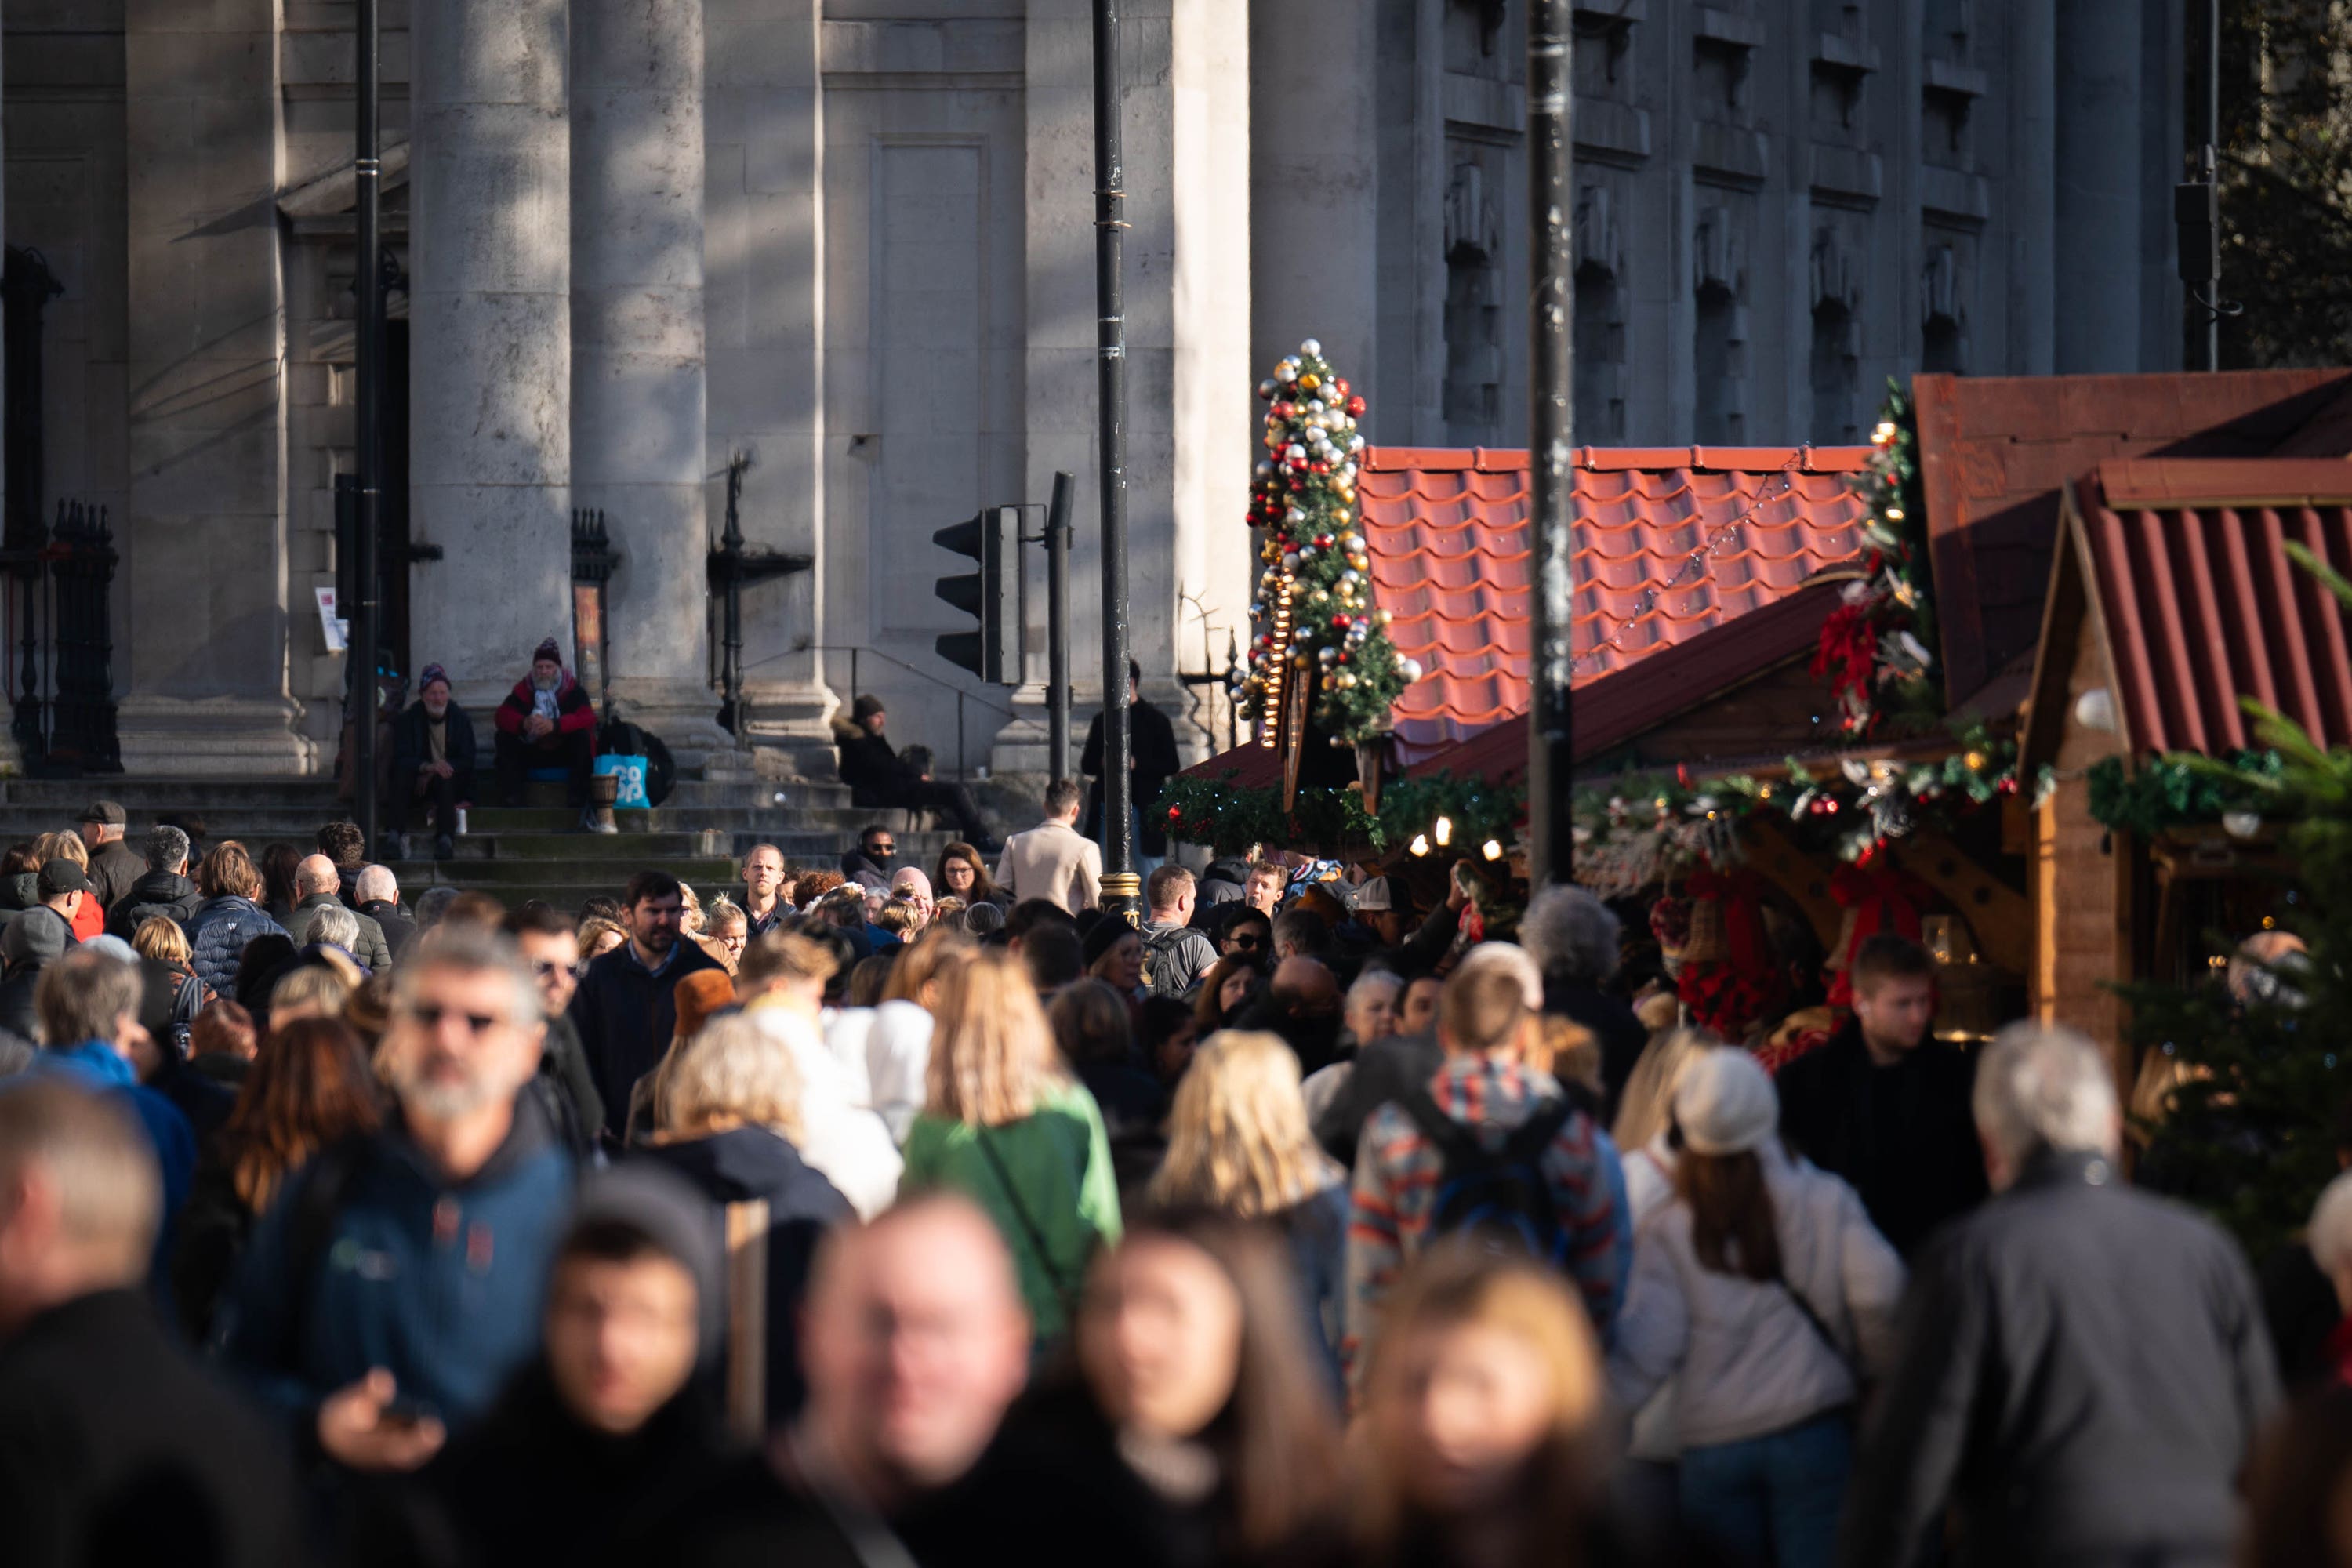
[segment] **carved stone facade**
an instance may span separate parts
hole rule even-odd
[[[469,701],[491,698],[541,636],[566,631],[566,511],[602,507],[623,558],[609,602],[614,697],[691,754],[716,740],[702,564],[730,453],[751,452],[745,533],[815,566],[748,591],[746,658],[757,733],[813,761],[853,678],[951,768],[1042,764],[1043,614],[1020,688],[982,688],[935,657],[933,637],[959,623],[930,581],[962,567],[930,535],[991,503],[1045,500],[1058,468],[1079,476],[1074,603],[1081,710],[1099,691],[1089,13],[1081,0],[384,0],[393,426],[385,512],[393,541],[442,551],[393,574],[393,658],[451,664]],[[1868,426],[1884,380],[1923,368],[1988,374],[2167,367],[2180,341],[2164,188],[2176,171],[2181,5],[2126,0],[1592,0],[1576,8],[1575,341],[1578,440],[1640,446],[1850,440]],[[136,771],[299,773],[332,758],[345,661],[327,649],[312,592],[334,581],[334,484],[352,455],[351,48],[349,0],[5,0],[5,238],[39,250],[67,288],[47,310],[43,403],[47,490],[110,506],[123,552],[116,640],[126,763]],[[1223,708],[1174,677],[1219,663],[1245,615],[1255,379],[1313,335],[1367,394],[1372,438],[1388,444],[1521,445],[1527,409],[1524,0],[1129,0],[1125,70],[1133,634],[1148,686],[1195,752],[1223,742]]]

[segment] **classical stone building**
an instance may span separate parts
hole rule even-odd
[[[959,623],[930,581],[960,567],[929,536],[987,504],[1045,500],[1056,468],[1079,476],[1076,606],[1081,706],[1098,689],[1088,0],[384,0],[394,416],[387,519],[396,542],[439,551],[393,574],[390,631],[400,668],[447,664],[468,701],[492,700],[542,635],[569,636],[569,519],[600,508],[621,553],[608,611],[614,696],[690,754],[719,742],[704,568],[730,453],[751,453],[741,521],[752,542],[812,557],[813,569],[750,590],[746,651],[755,734],[788,749],[817,741],[852,681],[889,699],[895,732],[956,760],[960,690],[965,762],[1032,768],[1042,762],[1043,564],[1034,564],[1028,685],[983,689],[936,657],[931,639]],[[1578,439],[1676,446],[1853,440],[1890,374],[2137,369],[2174,364],[2180,335],[2166,198],[2179,159],[2178,0],[1596,0],[1577,9]],[[331,760],[342,679],[312,600],[333,577],[334,480],[352,466],[351,48],[349,0],[5,0],[5,147],[11,353],[8,460],[10,517],[69,496],[108,507],[123,558],[113,610],[124,763],[136,772],[307,772]],[[1189,744],[1222,742],[1224,716],[1175,675],[1217,667],[1244,617],[1251,566],[1243,515],[1263,367],[1307,334],[1354,369],[1382,444],[1512,446],[1525,438],[1522,0],[1128,0],[1125,90],[1135,647]]]

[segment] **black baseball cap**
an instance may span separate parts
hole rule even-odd
[[[60,857],[51,858],[44,864],[38,874],[37,884],[40,896],[46,899],[74,891],[89,892],[90,885],[83,870],[71,860]]]

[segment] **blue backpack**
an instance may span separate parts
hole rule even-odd
[[[1548,1149],[1576,1110],[1564,1099],[1549,1099],[1535,1105],[1528,1119],[1494,1145],[1475,1129],[1451,1119],[1424,1089],[1400,1104],[1438,1152],[1443,1164],[1434,1190],[1431,1225],[1433,1235],[1467,1234],[1483,1250],[1530,1258],[1553,1268],[1565,1265],[1569,1240],[1540,1164]]]

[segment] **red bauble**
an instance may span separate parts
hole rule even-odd
[[[1320,461],[1316,461],[1311,466],[1311,471],[1318,476],[1328,475],[1330,471],[1328,465]]]
[[[1352,625],[1351,617],[1344,614],[1334,616],[1333,620],[1334,626],[1343,629]]]
[[[1276,419],[1286,421],[1292,418],[1296,411],[1295,405],[1287,402],[1278,402],[1273,405],[1272,414]]]
[[[1349,662],[1349,656],[1343,652],[1336,657],[1335,663],[1344,665]]]
[[[1350,416],[1361,416],[1364,413],[1367,405],[1363,397],[1360,395],[1349,397],[1344,406]]]
[[[1335,542],[1333,535],[1327,533],[1317,537],[1315,541],[1316,547],[1320,550],[1329,550]]]
[[[1181,812],[1180,807],[1171,806],[1168,812],[1168,820],[1172,824],[1181,821]]]
[[[1334,378],[1332,384],[1332,389],[1340,399],[1347,399],[1349,395],[1349,383],[1344,378]]]

